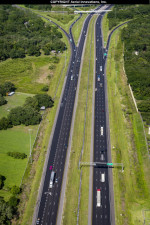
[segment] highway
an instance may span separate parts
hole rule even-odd
[[[96,87],[95,96],[95,110],[94,133],[94,153],[93,162],[108,162],[107,135],[106,128],[107,130],[106,115],[105,92],[106,92],[105,87],[104,72],[105,64],[105,60],[104,53],[108,51],[103,49],[103,42],[101,28],[101,22],[104,12],[97,18],[96,25],[96,32],[95,36],[96,40],[96,60],[95,89]],[[110,202],[110,191],[111,187],[109,185],[109,181],[108,170],[107,166],[103,165],[104,166],[95,166],[93,170],[93,202],[92,225],[109,225],[113,223],[111,223]],[[97,189],[100,189],[101,195],[100,204],[100,208],[97,204]],[[103,173],[105,178],[103,182],[102,182],[101,178]],[[108,6],[107,9],[108,9],[112,6]],[[100,79],[97,78],[100,77]]]
[[[39,222],[36,224],[45,225],[55,225],[56,221],[59,203],[59,200],[61,192],[61,187],[65,162],[68,143],[73,111],[76,92],[76,88],[78,84],[78,78],[83,48],[89,22],[93,14],[90,14],[86,19],[82,32],[78,48],[75,45],[71,31],[73,24],[71,25],[70,30],[70,34],[65,33],[70,41],[72,52],[71,60],[69,66],[65,88],[63,94],[59,112],[53,137],[52,143],[50,147],[50,153],[47,166],[46,173],[44,180],[44,183],[39,208],[38,214]],[[55,171],[56,175],[57,183],[55,181],[52,188],[49,188],[50,176],[52,171]],[[100,8],[101,6],[97,7]],[[73,79],[70,78],[73,77]]]

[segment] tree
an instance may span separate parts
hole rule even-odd
[[[15,85],[11,82],[9,81],[4,83],[4,88],[6,92],[7,94],[7,92],[11,92],[16,90]]]
[[[26,126],[28,125],[32,125],[39,124],[42,118],[41,114],[33,107],[33,104],[32,106],[28,105],[26,105],[22,107],[18,107],[11,109],[11,110],[8,117],[12,124],[15,125],[25,124]],[[36,100],[33,100],[33,102],[36,102]],[[39,110],[39,105],[38,108]]]
[[[0,106],[6,104],[7,104],[7,102],[5,98],[0,94]]]
[[[7,128],[11,128],[12,126],[12,125],[9,119],[4,117],[3,116],[0,120],[0,130],[4,130],[2,129],[6,130]]]
[[[1,198],[0,201],[0,224],[3,225],[8,224],[6,225],[10,224],[10,221],[13,217],[13,207],[11,207],[8,203],[3,200],[3,198]]]
[[[24,108],[29,106],[35,109],[36,110],[38,110],[39,109],[38,104],[38,100],[35,98],[31,97],[27,97],[24,104]]]
[[[14,207],[14,208],[18,205],[19,199],[14,196],[10,197],[10,198],[8,202],[9,206]]]
[[[0,92],[1,96],[6,96],[6,89],[5,91],[4,85],[0,85]]]
[[[54,102],[51,97],[52,96],[50,96],[46,94],[38,94],[34,96],[38,101],[38,105],[40,109],[43,105],[44,106],[47,108],[52,107],[54,103]]]
[[[9,113],[8,117],[12,124],[13,125],[15,125],[16,126],[21,124],[22,122],[23,115],[24,113],[23,108],[19,106],[19,107],[12,108]]]
[[[21,191],[21,190],[18,186],[14,185],[11,189],[11,193],[14,195],[16,195],[20,193]]]
[[[28,50],[27,52],[29,56],[34,56],[32,55],[39,56],[40,56],[41,52],[40,54],[40,50],[39,47],[35,46],[31,46]]]
[[[143,112],[150,112],[150,101],[142,101],[142,102],[138,104],[138,109]]]

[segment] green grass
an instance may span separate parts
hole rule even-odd
[[[24,196],[22,196],[22,204],[20,207],[20,212],[21,216],[20,217],[19,224],[26,225],[31,224],[34,211],[34,205],[35,207],[38,191],[38,187],[39,187],[42,174],[43,168],[44,163],[50,135],[55,117],[56,112],[64,80],[67,70],[70,57],[70,49],[68,41],[66,37],[64,35],[63,40],[64,40],[66,44],[68,49],[66,65],[65,70],[64,68],[62,79],[61,79],[57,94],[55,99],[55,103],[53,108],[50,109],[48,113],[44,118],[41,127],[41,131],[39,136],[40,140],[36,147],[34,151],[38,155],[38,160],[34,161],[33,168],[35,175],[33,175],[31,184],[30,182],[28,172],[26,175],[24,180],[23,181],[23,185],[24,185],[28,184],[29,188],[26,192],[26,199],[24,202]],[[58,76],[53,76],[56,78],[50,83],[49,94],[52,96],[54,96],[55,91],[59,78],[61,72],[65,62],[65,58],[63,54],[63,57],[61,57],[60,63],[56,70]]]
[[[115,204],[116,225],[121,225],[126,224],[133,225],[137,224],[138,225],[143,224],[142,209],[150,209],[150,174],[149,176],[150,165],[148,159],[145,141],[142,124],[139,114],[136,112],[127,83],[127,79],[123,71],[123,43],[121,42],[120,31],[123,27],[115,31],[111,38],[107,68],[108,97],[109,105],[110,131],[111,136],[112,156],[112,162],[122,162],[125,168],[123,173],[118,169],[113,169],[114,192]]]
[[[49,79],[47,78],[49,74],[53,74],[54,73],[47,68],[52,64],[50,61],[50,56],[46,56],[34,57],[36,56],[30,57],[29,56],[23,59],[9,59],[5,61],[0,63],[0,83],[4,83],[6,81],[10,81],[14,83],[17,88],[17,91],[26,93],[30,93],[35,94],[41,92],[42,87],[46,84],[50,83]]]
[[[76,45],[78,42],[78,38],[79,40],[80,35],[83,25],[84,22],[86,17],[87,17],[87,14],[83,14],[81,18],[75,23],[72,29],[72,31],[75,43]]]
[[[28,129],[32,129],[31,136],[31,140],[32,144],[33,144],[36,134],[38,126],[37,125],[35,126],[27,126],[29,127],[21,126],[17,126],[7,130],[1,130],[0,133],[0,170],[2,175],[6,177],[5,184],[3,188],[3,189],[5,189],[0,191],[0,196],[4,196],[7,199],[10,194],[10,193],[6,191],[8,188],[14,185],[20,186],[21,181],[27,162],[28,158],[22,160],[20,159],[15,159],[7,155],[7,152],[11,151],[15,151],[27,154],[27,156],[29,156],[30,148],[30,138]]]
[[[93,26],[94,28],[93,22],[96,18],[95,16],[91,19],[87,40],[84,58],[81,77],[79,92],[78,103],[75,120],[70,158],[68,176],[65,200],[64,211],[63,224],[76,224],[77,220],[78,194],[79,195],[80,171],[78,168],[79,159],[82,146],[83,136],[84,124],[85,110],[86,100],[87,88],[88,76],[89,60],[90,52],[91,34],[93,34],[92,37],[93,42],[92,45],[91,66],[90,69],[89,86],[88,103],[86,123],[85,138],[84,152],[82,161],[90,161],[91,132],[92,107],[91,101],[92,103],[93,89],[93,78],[94,56],[94,35]],[[80,212],[79,217],[79,224],[86,225],[88,222],[88,204],[89,182],[89,168],[83,168],[82,182],[81,193]]]
[[[106,47],[106,45],[109,33],[109,23],[108,25],[109,20],[107,18],[107,13],[103,16],[102,25],[103,35],[104,47]]]
[[[32,94],[20,93],[14,92],[16,93],[12,96],[6,96],[5,99],[7,100],[7,104],[0,106],[0,118],[5,117],[9,114],[9,111],[13,108],[18,106],[22,106],[24,103],[27,97],[31,97],[33,96]]]

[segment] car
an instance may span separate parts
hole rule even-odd
[[[56,178],[55,181],[55,183],[58,183],[58,178]]]
[[[74,77],[74,76],[72,74],[71,79],[72,81]]]
[[[38,218],[36,224],[39,224],[40,222],[40,218]]]
[[[100,66],[100,71],[102,71],[102,66]]]

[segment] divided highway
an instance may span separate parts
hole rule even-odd
[[[71,46],[72,50],[72,54],[67,76],[67,78],[58,115],[58,116],[50,150],[46,172],[45,178],[44,179],[44,183],[39,207],[38,216],[39,219],[36,224],[45,225],[55,225],[56,223],[60,195],[61,193],[61,186],[63,177],[63,173],[65,164],[66,155],[68,144],[70,130],[75,99],[76,93],[76,88],[78,84],[78,78],[83,48],[89,22],[93,14],[90,14],[86,19],[82,32],[80,42],[78,48],[76,47],[72,36],[71,29],[73,25],[71,25],[70,31],[69,35],[64,31],[69,39]],[[53,170],[56,175],[54,185],[50,189],[50,177]],[[100,8],[101,6],[97,7]]]
[[[104,51],[103,47],[103,43],[101,27],[101,22],[104,11],[98,18],[96,22],[96,58],[95,91],[95,111],[94,134],[94,153],[93,162],[108,162],[108,156],[107,135],[107,131],[108,127],[106,119],[106,101],[105,97],[107,91],[105,88],[104,67],[105,69],[105,58],[104,54],[106,50]],[[107,166],[102,166],[97,165],[93,170],[93,202],[92,225],[106,225],[115,224],[111,221],[110,200],[110,190],[111,188],[109,182],[109,174]],[[109,6],[105,9],[108,9],[112,6]]]

